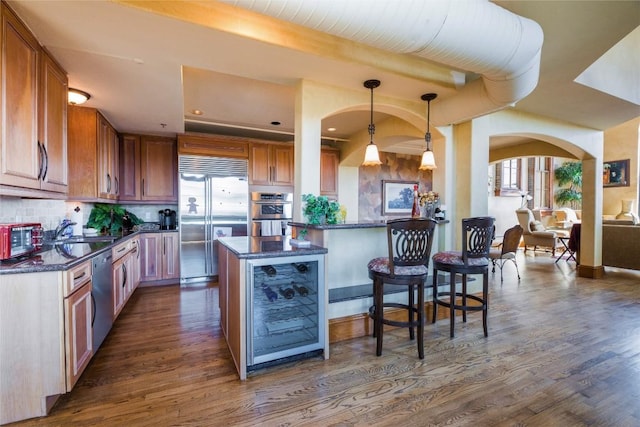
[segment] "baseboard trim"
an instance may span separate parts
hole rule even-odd
[[[329,321],[329,340],[330,344],[355,338],[373,335],[373,322],[366,313],[331,319]],[[402,309],[385,309],[385,318],[396,320],[406,320],[406,311]],[[425,315],[426,325],[430,324],[433,313],[433,303],[428,301],[425,305]],[[437,320],[445,319],[449,317],[449,310],[444,307],[440,307],[438,311]],[[385,325],[385,330],[394,328],[393,326]]]
[[[595,279],[599,279],[603,277],[604,273],[604,266],[590,266],[579,264],[577,270],[577,276],[580,277]]]

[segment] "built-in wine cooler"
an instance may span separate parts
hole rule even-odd
[[[264,363],[290,359],[295,356],[301,357],[322,352],[325,346],[325,296],[324,273],[324,255],[307,255],[301,256],[248,260],[247,321],[247,361],[248,369],[255,368]]]

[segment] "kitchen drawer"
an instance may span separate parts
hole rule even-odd
[[[90,261],[86,261],[65,272],[63,281],[64,297],[66,298],[72,294],[86,283],[91,280],[92,269],[92,265]]]
[[[113,262],[117,261],[120,258],[129,252],[133,249],[133,239],[128,238],[125,242],[123,242],[118,244],[113,247],[112,250]]]

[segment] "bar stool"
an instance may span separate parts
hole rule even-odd
[[[432,324],[436,321],[438,304],[449,308],[450,324],[450,337],[454,338],[455,310],[462,310],[463,322],[466,322],[467,311],[483,311],[483,322],[484,336],[488,337],[487,326],[488,298],[488,277],[489,253],[494,230],[495,219],[491,217],[462,218],[462,251],[448,251],[436,253],[433,257],[433,313]],[[467,274],[483,274],[483,288],[481,297],[467,293]],[[438,271],[445,271],[450,273],[449,282],[449,291],[438,291],[437,276]],[[456,274],[462,274],[462,284],[460,293],[456,291]],[[470,305],[466,302],[470,299],[480,304]],[[457,297],[461,297],[461,303],[456,303]]]
[[[404,219],[391,220],[387,222],[388,257],[381,257],[373,259],[368,263],[369,276],[373,281],[373,304],[369,309],[369,316],[373,319],[374,325],[373,335],[376,339],[376,355],[380,356],[382,352],[383,332],[383,324],[409,328],[409,335],[411,340],[415,339],[414,328],[417,328],[418,335],[417,340],[419,358],[424,359],[424,315],[425,311],[424,288],[425,281],[428,275],[428,265],[436,222],[431,219],[409,218]],[[407,286],[408,300],[407,304],[391,302],[384,302],[384,284],[393,285]],[[407,311],[407,321],[399,321],[384,317],[384,307],[400,308]],[[417,288],[417,302],[414,294]]]

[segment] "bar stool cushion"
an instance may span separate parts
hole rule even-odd
[[[433,261],[436,262],[454,265],[458,265],[462,266],[465,265],[463,260],[462,253],[458,251],[444,251],[436,253],[433,257]],[[476,266],[480,267],[484,266],[488,266],[489,261],[485,258],[468,258],[466,266]]]
[[[420,265],[416,266],[394,266],[395,275],[402,276],[419,276],[428,274],[428,268],[424,265]],[[390,275],[389,261],[389,257],[379,257],[373,259],[369,262],[367,267],[368,269],[377,273],[386,275]]]

